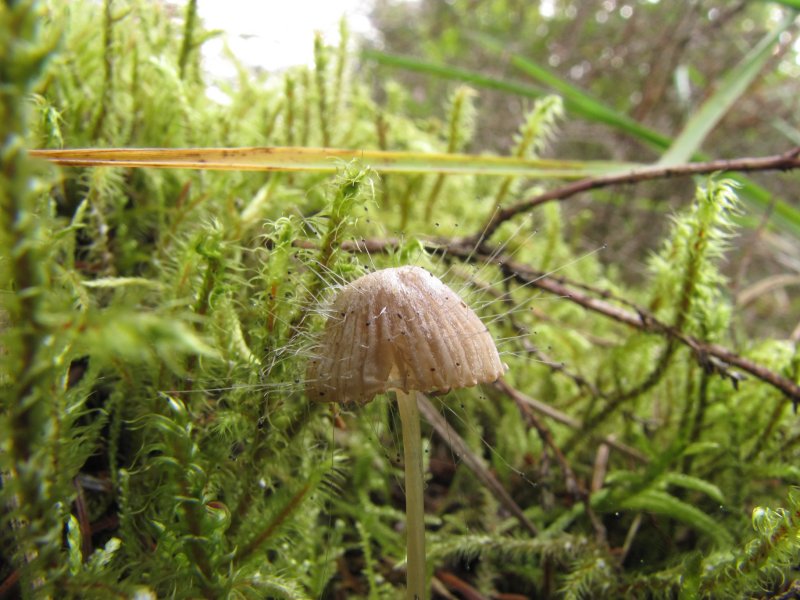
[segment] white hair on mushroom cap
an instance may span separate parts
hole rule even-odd
[[[405,391],[438,392],[494,381],[504,373],[505,369],[490,333],[478,317],[457,294],[427,270],[412,265],[380,270],[363,276],[343,287],[333,301],[328,321],[307,371],[307,392],[310,399],[323,402],[349,402],[368,403],[377,394],[393,389]]]

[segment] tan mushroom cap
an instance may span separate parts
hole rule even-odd
[[[328,321],[307,371],[307,394],[313,400],[324,402],[349,402],[368,403],[377,394],[393,389],[406,391],[441,392],[497,380],[506,371],[488,329],[459,296],[431,273],[419,267],[406,266],[381,270],[365,275],[342,288],[334,300]]]

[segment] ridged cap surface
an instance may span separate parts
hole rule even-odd
[[[313,401],[368,403],[375,395],[394,388],[405,391],[440,392],[497,380],[505,370],[491,335],[477,316],[454,292],[431,273],[419,267],[406,266],[381,270],[365,275],[342,288],[332,303],[330,316],[319,343],[315,348],[307,370],[307,394]]]

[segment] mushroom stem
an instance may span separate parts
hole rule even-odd
[[[407,393],[396,389],[396,395],[401,421],[404,452],[406,498],[407,562],[407,599],[412,600],[423,600],[427,599],[423,492],[422,447],[420,424],[420,417],[417,401],[416,392]]]

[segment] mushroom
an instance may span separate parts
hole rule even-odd
[[[407,598],[421,600],[427,597],[424,532],[422,452],[417,394],[446,391],[497,380],[506,371],[493,340],[484,324],[459,296],[431,273],[419,267],[406,266],[380,270],[361,277],[342,288],[333,301],[329,318],[307,370],[307,395],[314,401],[367,404],[378,394],[394,389],[399,409],[404,449],[407,526]]]

